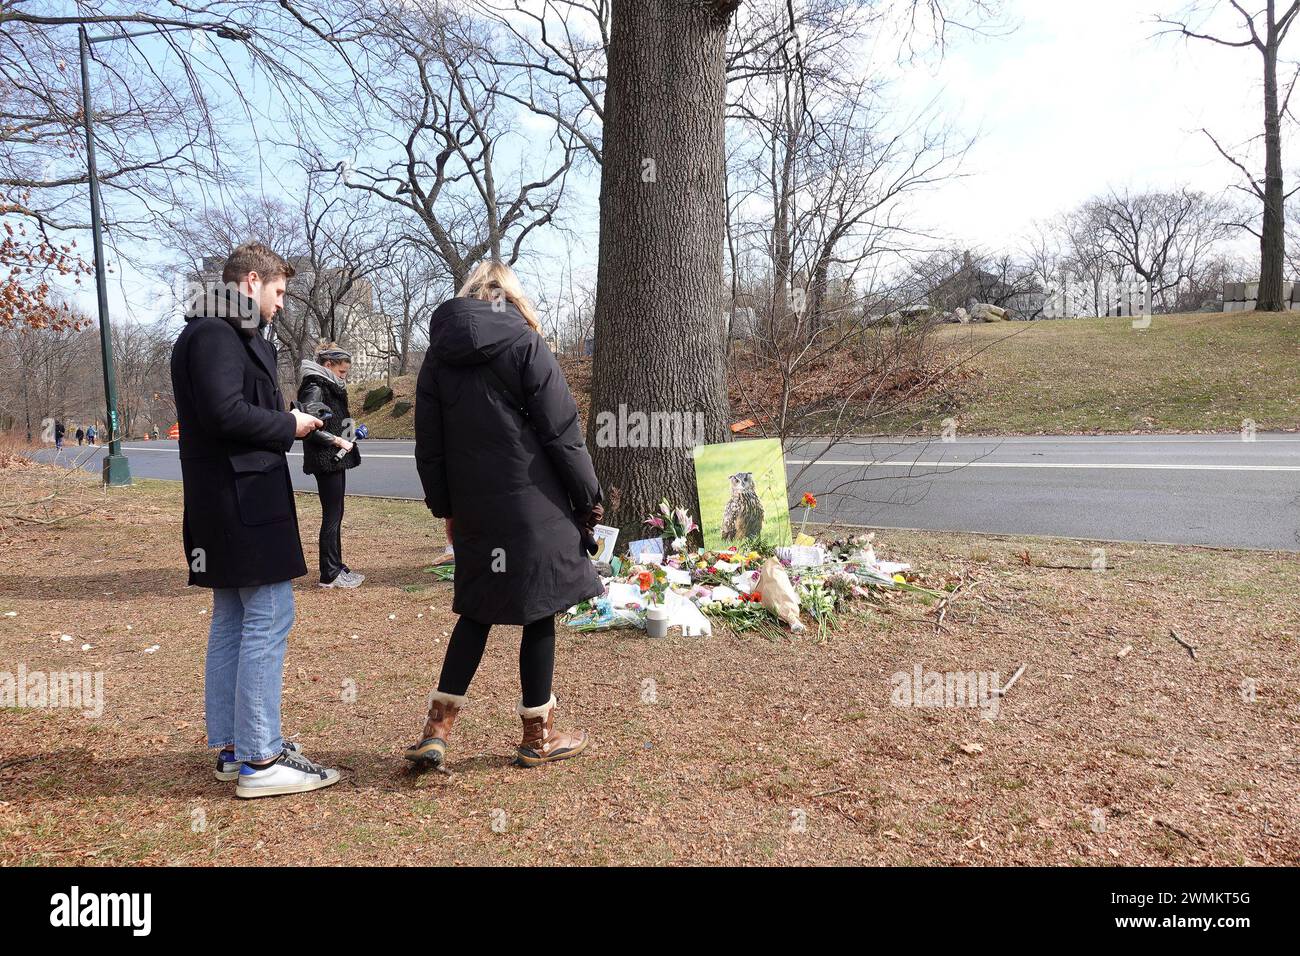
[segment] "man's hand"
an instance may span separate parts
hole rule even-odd
[[[296,425],[295,438],[303,438],[311,432],[322,427],[324,423],[321,419],[306,414],[296,409],[292,409],[290,413],[294,416]]]

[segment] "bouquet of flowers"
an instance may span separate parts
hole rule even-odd
[[[804,510],[803,516],[799,530],[800,535],[804,534],[809,512],[817,507],[817,500],[815,496],[807,492],[802,495],[801,504]]]
[[[637,572],[636,581],[642,592],[646,594],[650,603],[656,605],[663,605],[665,600],[665,594],[669,587],[666,570],[659,565]]]
[[[701,606],[704,613],[722,619],[730,629],[737,633],[753,631],[770,640],[782,640],[785,635],[777,618],[758,601],[742,601],[738,603],[724,603],[716,602]]]
[[[631,627],[644,629],[645,625],[644,619],[638,610],[626,608],[614,608],[608,597],[599,597],[581,603],[574,609],[576,613],[565,622],[570,630],[581,632],[588,632]]]
[[[425,568],[423,572],[431,574],[439,581],[454,581],[455,563],[441,563]]]
[[[835,625],[835,611],[837,596],[834,590],[827,588],[822,581],[814,581],[801,584],[799,596],[800,606],[810,614],[817,623],[819,639],[825,640],[828,633]]]
[[[686,536],[693,531],[697,530],[698,526],[691,515],[682,507],[671,508],[668,501],[665,497],[659,504],[659,513],[647,516],[644,523],[661,531],[664,537],[670,539],[672,552],[684,552],[686,545]]]

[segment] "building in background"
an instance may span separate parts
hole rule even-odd
[[[300,360],[313,357],[318,341],[331,339],[353,355],[351,378],[360,381],[385,378],[391,354],[391,326],[387,317],[376,309],[373,285],[368,277],[353,275],[348,269],[339,267],[316,269],[308,257],[289,257],[296,274],[289,279],[283,312],[277,319],[276,335],[282,382],[297,382]],[[220,285],[224,256],[212,256],[202,259],[200,273],[189,278],[205,292]],[[198,289],[191,288],[189,299],[198,294]]]

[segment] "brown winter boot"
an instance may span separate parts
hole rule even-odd
[[[444,762],[447,741],[456,718],[468,700],[466,696],[434,691],[426,723],[423,729],[421,740],[415,746],[407,748],[404,755],[406,759],[420,766],[437,768]]]
[[[552,730],[556,699],[553,694],[547,704],[530,708],[519,705],[517,711],[523,722],[523,732],[522,741],[518,749],[516,763],[521,766],[530,767],[576,756],[584,750],[589,742],[585,732],[565,733]]]

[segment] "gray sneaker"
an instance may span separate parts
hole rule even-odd
[[[328,583],[321,582],[319,586],[323,588],[345,588],[349,589],[359,587],[364,579],[364,576],[348,571],[343,571],[332,581]]]
[[[329,786],[339,781],[340,775],[337,770],[325,768],[298,754],[285,751],[275,762],[260,769],[245,763],[241,768],[235,796],[242,798],[253,798],[307,792]]]

